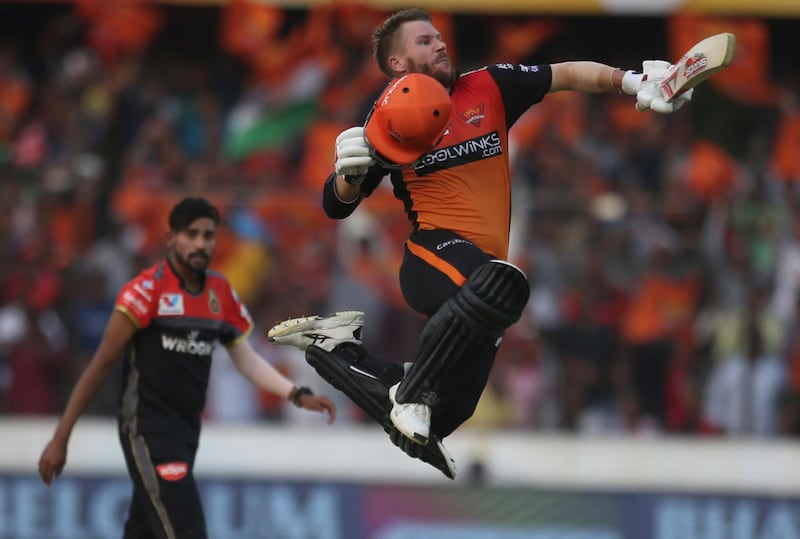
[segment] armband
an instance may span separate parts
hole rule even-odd
[[[294,387],[290,393],[288,399],[297,407],[302,407],[301,402],[301,397],[304,395],[314,395],[313,391],[309,387],[305,386],[299,387]]]

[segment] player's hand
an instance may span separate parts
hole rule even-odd
[[[328,417],[327,423],[331,424],[335,421],[336,415],[336,405],[327,397],[319,395],[311,395],[305,394],[300,397],[300,406],[307,410],[327,413]]]
[[[666,114],[672,113],[678,110],[684,105],[691,100],[693,93],[693,88],[687,91],[670,102],[666,101],[666,96],[661,88],[659,84],[665,77],[672,66],[669,62],[661,60],[647,60],[643,62],[643,73],[645,76],[640,85],[636,95],[637,98],[636,109],[641,112],[652,110],[659,113]]]
[[[38,464],[38,468],[39,474],[45,484],[50,485],[54,476],[60,476],[65,464],[66,460],[67,447],[66,443],[53,439],[47,445],[43,451]]]
[[[362,177],[375,162],[372,156],[370,147],[364,135],[364,127],[352,127],[341,132],[336,139],[336,155],[335,170],[337,174],[355,178]]]

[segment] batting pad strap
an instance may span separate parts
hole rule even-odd
[[[500,261],[491,261],[473,272],[463,287],[435,313],[423,330],[418,343],[415,362],[399,387],[395,397],[398,402],[423,402],[433,407],[443,391],[458,380],[460,374],[473,368],[483,352],[502,335],[504,331],[518,320],[527,302],[530,292],[529,284],[523,273],[513,265]]]

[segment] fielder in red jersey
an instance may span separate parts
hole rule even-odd
[[[335,406],[327,397],[314,395],[308,387],[297,387],[254,351],[246,339],[254,325],[247,310],[223,276],[207,269],[213,255],[220,216],[216,208],[203,198],[186,198],[177,204],[169,214],[168,256],[127,283],[120,292],[99,347],[74,388],[52,439],[44,449],[39,462],[39,474],[47,485],[61,472],[66,462],[67,445],[75,423],[94,397],[116,362],[123,359],[123,377],[118,409],[119,437],[133,484],[133,494],[124,532],[124,538],[206,538],[205,518],[193,472],[210,370],[212,349],[218,341],[225,347],[240,373],[261,389],[287,399],[305,409],[327,413],[330,423],[335,419]]]

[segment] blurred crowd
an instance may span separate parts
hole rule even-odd
[[[328,221],[320,208],[321,186],[333,163],[333,140],[341,129],[360,123],[385,82],[370,58],[370,33],[387,13],[356,4],[285,10],[240,0],[215,8],[80,0],[71,5],[4,5],[0,46],[0,414],[56,414],[97,344],[121,284],[162,256],[167,210],[183,195],[206,196],[222,208],[224,221],[213,266],[228,277],[255,317],[254,345],[297,381],[334,395],[296,351],[267,344],[263,331],[284,318],[351,308],[366,311],[365,342],[376,354],[399,361],[410,361],[423,320],[405,307],[395,278],[409,224],[388,183],[344,222]],[[800,79],[768,45],[797,39],[781,21],[736,20],[740,50],[763,62],[743,68],[758,78],[711,79],[697,90],[693,102],[673,116],[637,113],[629,96],[553,94],[520,119],[511,136],[514,188],[511,260],[527,271],[533,295],[522,318],[506,335],[489,384],[471,424],[476,427],[599,434],[787,437],[800,435],[800,190]],[[723,22],[655,19],[512,18],[433,13],[458,66],[468,69],[495,62],[541,63],[587,58],[634,69],[643,58],[633,43],[647,44],[648,52],[669,59],[698,33],[727,28]],[[215,357],[206,415],[220,421],[304,421],[302,414],[247,385],[221,352]],[[114,414],[117,385],[109,382],[91,412]],[[366,418],[339,394],[342,421],[361,422]],[[627,49],[617,50],[620,34],[628,36]]]

